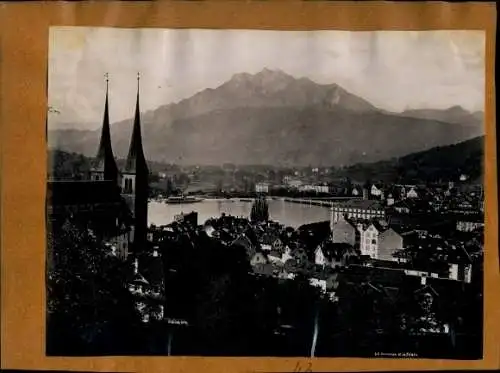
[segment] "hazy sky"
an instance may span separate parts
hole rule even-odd
[[[89,128],[99,128],[102,118],[105,88],[104,73],[110,73],[110,120],[114,122],[134,116],[137,71],[141,73],[141,107],[143,111],[188,97],[205,88],[215,88],[240,72],[257,73],[264,68],[279,69],[297,77],[308,77],[318,83],[337,83],[352,93],[359,95],[377,106],[388,110],[401,111],[407,108],[447,108],[458,104],[469,110],[484,110],[484,67],[485,37],[482,31],[388,31],[368,32],[322,31],[198,30],[93,28],[81,27],[52,27],[49,33],[49,104],[60,112],[49,114],[49,128],[61,128],[71,122]]]

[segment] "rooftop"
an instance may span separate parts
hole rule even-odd
[[[354,200],[342,201],[334,203],[334,206],[337,207],[358,208],[361,209],[383,209],[383,206],[381,202],[376,200],[360,200],[352,199]]]

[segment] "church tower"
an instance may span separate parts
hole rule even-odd
[[[132,135],[128,154],[125,166],[122,172],[122,177],[121,184],[122,194],[128,205],[132,214],[133,219],[132,250],[136,253],[145,249],[147,241],[147,225],[149,186],[148,188],[149,172],[143,149],[142,142],[139,97],[139,73],[137,79],[137,95],[134,121]]]
[[[114,181],[119,186],[119,173],[112,150],[110,130],[109,114],[108,91],[109,81],[106,73],[106,92],[105,99],[104,114],[100,142],[96,158],[91,169],[91,180],[96,181],[105,180],[110,181]]]

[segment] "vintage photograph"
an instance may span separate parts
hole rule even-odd
[[[292,31],[70,27],[50,27],[49,39],[47,137],[46,355],[53,356],[210,356],[420,358],[473,360],[483,358],[483,317],[485,34],[481,31]]]

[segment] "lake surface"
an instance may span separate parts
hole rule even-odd
[[[200,202],[188,204],[168,204],[160,202],[150,202],[148,210],[148,224],[163,225],[173,222],[175,215],[182,213],[188,213],[194,211],[198,212],[198,224],[202,224],[209,218],[219,217],[223,213],[229,215],[248,218],[250,215],[252,202],[247,202],[234,199],[230,200],[226,199],[207,199]],[[324,221],[330,219],[330,212],[329,208],[325,207],[286,202],[282,200],[268,200],[270,219],[278,222],[286,226],[297,228],[302,225],[312,223]]]

